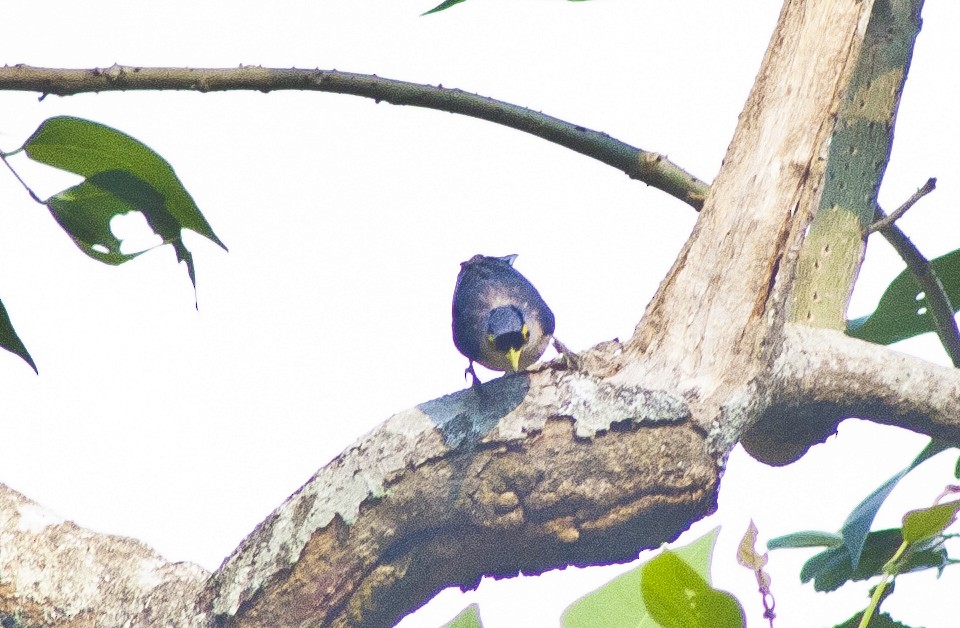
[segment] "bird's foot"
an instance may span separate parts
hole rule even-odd
[[[481,383],[474,369],[473,362],[471,361],[466,369],[465,368],[464,374],[465,380],[469,375],[472,379],[472,387],[479,387]]]
[[[554,336],[552,340],[554,347],[559,355],[558,361],[561,363],[562,367],[568,370],[579,370],[582,364],[582,360],[579,355],[578,355],[565,346],[559,339]]]

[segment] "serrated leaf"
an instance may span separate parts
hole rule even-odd
[[[768,549],[772,550],[776,549],[818,547],[835,547],[841,545],[843,541],[843,537],[838,533],[833,533],[821,531],[803,531],[784,535],[771,539],[767,543]]]
[[[739,628],[744,626],[743,611],[738,601],[730,594],[714,589],[689,565],[671,551],[666,550],[643,566],[641,588],[645,604],[651,616],[664,628]]]
[[[607,628],[613,626],[628,626],[634,628],[656,628],[657,624],[649,615],[641,594],[642,564],[582,597],[566,608],[561,619],[561,625],[565,628]],[[713,550],[719,531],[719,526],[687,545],[676,549],[675,553],[708,583],[710,582],[710,566]]]
[[[439,628],[483,628],[482,622],[480,617],[478,604],[474,603],[464,608],[455,618],[443,625]]]
[[[0,347],[20,357],[32,367],[36,374],[38,372],[36,365],[26,348],[14,329],[11,320],[3,303],[0,300]]]
[[[960,501],[955,501],[909,512],[904,515],[902,533],[905,541],[912,544],[931,538],[940,534],[955,521],[957,513],[960,509]]]
[[[904,270],[889,285],[881,298],[875,311],[871,315],[848,321],[846,333],[851,336],[879,344],[889,344],[935,330],[922,290],[914,275],[908,270]],[[939,279],[955,311],[960,310],[960,248],[930,261],[932,270]]]
[[[167,161],[147,146],[128,135],[110,127],[91,121],[68,116],[47,119],[25,143],[23,148],[28,156],[33,160],[89,178],[100,173],[122,171],[145,183],[159,194],[167,211],[179,226],[197,232],[225,249],[225,245],[220,241]]]

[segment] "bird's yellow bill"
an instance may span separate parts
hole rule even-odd
[[[518,349],[512,347],[507,350],[506,354],[509,361],[512,367],[513,372],[519,371],[519,362],[521,353],[519,349]]]

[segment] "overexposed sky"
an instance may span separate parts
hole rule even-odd
[[[115,269],[87,259],[10,175],[0,172],[0,296],[39,367],[39,378],[16,357],[0,355],[1,481],[84,527],[140,538],[172,560],[189,560],[214,570],[247,533],[326,462],[394,412],[464,387],[465,362],[450,340],[450,299],[460,262],[476,254],[520,254],[515,266],[536,284],[557,315],[557,335],[575,351],[630,333],[696,220],[689,207],[590,159],[524,134],[461,116],[320,93],[104,93],[63,98],[0,92],[0,150],[16,149],[45,118],[66,113],[101,121],[139,138],[168,159],[230,252],[187,233],[197,266],[198,311],[185,270],[165,248]],[[9,3],[0,22],[0,63],[72,68],[113,65],[321,67],[454,87],[527,106],[662,153],[707,181],[715,176],[776,21],[779,5],[766,0],[657,2],[638,0],[470,0],[444,13],[421,18],[430,0],[197,3],[59,2]],[[720,513],[695,527],[697,535],[723,524],[714,579],[745,602],[752,627],[762,625],[753,574],[737,566],[732,553],[751,516],[764,539],[804,528],[836,529],[858,500],[914,457],[924,438],[848,420],[835,438],[790,467],[772,470],[735,451],[723,483]],[[939,188],[910,211],[901,224],[931,258],[960,246],[960,125],[957,121],[960,6],[953,0],[928,0],[881,201],[890,210],[933,175]],[[404,628],[436,626],[476,599],[487,627],[553,626],[565,605],[625,568],[611,567],[484,583],[473,593],[447,592],[403,623]],[[825,596],[797,583],[805,552],[771,555],[779,627],[833,625],[866,605],[866,587]],[[959,578],[949,571],[934,587],[930,575],[904,577],[887,607],[908,624],[948,627],[955,610],[936,596],[957,588]],[[928,505],[950,479],[954,458],[944,454],[897,491],[878,524],[895,525],[904,510]],[[888,246],[872,240],[851,315],[867,313],[901,266]],[[33,165],[20,156],[16,166],[43,197],[76,181]],[[900,348],[947,363],[934,338],[905,342]]]

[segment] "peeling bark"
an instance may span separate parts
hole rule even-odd
[[[640,550],[674,539],[692,522],[713,511],[726,454],[740,440],[759,459],[779,465],[796,459],[847,416],[859,416],[960,442],[960,374],[822,329],[801,328],[787,322],[787,304],[796,282],[796,261],[823,189],[825,158],[836,115],[856,61],[872,5],[870,0],[788,0],[720,173],[692,235],[629,341],[604,343],[579,356],[484,384],[398,413],[331,462],[257,527],[212,577],[194,566],[168,563],[135,541],[91,533],[53,518],[14,492],[0,493],[0,611],[24,625],[280,625],[387,626],[447,586],[473,587],[483,575],[508,576],[560,567],[632,560]]]

